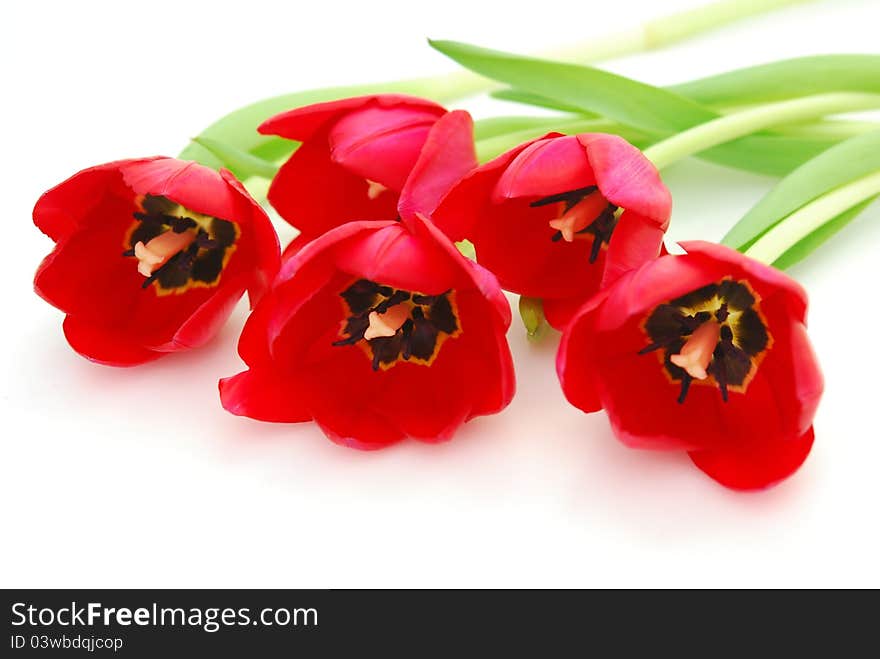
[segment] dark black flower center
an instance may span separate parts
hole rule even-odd
[[[458,336],[461,331],[455,307],[455,292],[451,290],[437,295],[425,295],[381,285],[366,279],[359,279],[339,294],[344,300],[346,315],[340,334],[343,338],[333,343],[334,346],[363,345],[371,361],[373,370],[389,368],[401,360],[429,366],[438,354],[442,344],[448,338]]]
[[[680,383],[679,403],[683,403],[694,380],[712,382],[719,388],[723,400],[727,402],[730,389],[744,393],[762,357],[772,341],[760,312],[759,300],[746,281],[725,280],[710,284],[657,307],[645,321],[643,328],[651,342],[639,354],[661,351],[664,367],[672,380]]]
[[[549,223],[557,231],[550,237],[553,242],[565,241],[570,243],[577,237],[592,237],[592,242],[589,263],[595,262],[603,246],[608,244],[617,222],[616,212],[618,207],[608,202],[602,196],[597,187],[595,185],[547,196],[530,203],[530,207],[540,207],[552,204],[561,204],[560,215]]]
[[[218,283],[222,272],[234,249],[239,233],[238,226],[233,222],[196,213],[162,196],[147,195],[138,200],[139,209],[133,213],[135,221],[125,239],[123,257],[133,257],[139,260],[138,270],[145,276],[144,289],[155,283],[157,294],[181,293],[194,286],[212,286]]]

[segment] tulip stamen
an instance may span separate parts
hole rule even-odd
[[[641,355],[662,350],[662,362],[671,381],[680,382],[679,403],[684,403],[693,383],[714,381],[724,402],[728,401],[731,390],[744,393],[771,341],[759,308],[759,299],[746,282],[726,279],[716,284],[710,284],[655,308],[645,321],[643,329],[651,341],[637,352]]]
[[[122,257],[133,257],[138,260],[137,271],[146,278],[141,287],[145,289],[156,283],[156,294],[181,293],[193,286],[215,286],[234,249],[239,233],[237,225],[231,222],[193,212],[164,197],[148,195],[138,201],[141,208],[133,213],[135,223],[128,233],[125,241],[128,248],[122,252]]]
[[[610,203],[598,191],[597,185],[548,196],[530,203],[530,207],[539,207],[554,203],[563,203],[561,215],[549,221],[549,226],[557,231],[550,237],[552,242],[564,241],[570,243],[582,237],[593,237],[588,262],[593,263],[597,260],[603,246],[609,242],[617,221],[616,211],[618,207]]]
[[[359,344],[370,358],[373,370],[388,369],[401,360],[423,365],[430,365],[439,353],[440,347],[446,339],[458,336],[461,332],[456,310],[454,291],[450,290],[438,295],[426,295],[380,285],[364,278],[355,282],[342,292],[347,318],[342,322],[341,337],[331,345],[339,347]]]

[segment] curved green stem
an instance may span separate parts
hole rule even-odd
[[[851,208],[875,196],[880,194],[880,170],[837,188],[802,207],[771,228],[745,251],[746,255],[766,263],[773,263],[790,248],[834,218]]]
[[[646,149],[645,154],[659,169],[663,168],[683,158],[746,135],[780,124],[800,121],[831,114],[876,108],[880,107],[880,95],[840,92],[811,96],[758,106],[720,117],[677,134]]]

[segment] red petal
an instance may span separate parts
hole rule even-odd
[[[270,371],[258,369],[252,369],[228,378],[221,379],[219,383],[221,402],[225,409],[235,415],[244,416],[263,421],[292,423],[310,421],[312,417],[305,404],[305,399],[300,382],[290,378],[280,378]]]
[[[507,199],[525,197],[542,197],[586,187],[595,184],[596,180],[584,150],[575,136],[561,136],[537,140],[522,150],[504,171],[493,192],[492,199],[493,203],[499,203]]]
[[[665,226],[659,226],[653,221],[630,210],[626,210],[621,215],[610,240],[602,282],[602,286],[608,286],[628,271],[635,269],[657,258],[663,248],[663,238],[666,230]]]
[[[329,147],[322,139],[304,143],[279,170],[272,182],[268,194],[269,201],[282,217],[311,239],[347,222],[363,220],[391,220],[397,217],[398,194],[388,190],[372,200],[367,196],[368,184],[364,178],[354,174],[330,159]]]
[[[570,403],[585,412],[590,413],[602,409],[602,405],[597,389],[595,363],[595,350],[599,348],[597,343],[595,326],[599,308],[610,293],[607,289],[598,293],[582,306],[565,328],[559,346],[556,359],[556,369],[564,394]]]
[[[116,366],[133,366],[157,359],[165,353],[150,350],[130,340],[121,333],[115,330],[93,325],[86,321],[75,316],[69,315],[64,319],[63,328],[67,341],[76,352],[92,361],[105,365]]]
[[[453,240],[457,241],[472,237],[474,228],[489,210],[491,193],[504,170],[514,158],[533,142],[527,142],[509,151],[482,165],[466,176],[449,191],[434,212],[430,214],[431,221]]]
[[[740,273],[738,276],[747,277],[761,296],[766,298],[773,293],[782,293],[790,314],[801,322],[806,322],[807,294],[800,284],[780,270],[755,260],[733,249],[720,244],[703,241],[686,241],[679,243],[692,257],[701,256],[707,261],[711,261],[727,263]]]
[[[713,450],[688,452],[695,465],[716,481],[729,488],[736,490],[753,490],[766,488],[775,484],[791,475],[803,464],[811,449],[814,438],[812,425],[803,435],[781,441],[762,443],[745,447],[739,450]]]
[[[397,223],[369,233],[355,240],[341,241],[335,249],[336,266],[342,271],[393,287],[430,295],[441,293],[451,288],[457,288],[463,279],[461,272],[450,259],[447,252],[434,242],[421,239],[412,233],[401,223]]]
[[[239,193],[227,184],[219,172],[191,161],[183,161],[171,158],[158,158],[146,161],[132,161],[119,167],[126,183],[136,194],[148,194],[164,196],[195,212],[232,221],[238,221],[241,209]]]
[[[241,205],[245,206],[248,212],[236,215],[241,231],[239,248],[248,252],[248,259],[251,275],[247,284],[250,305],[252,309],[266,291],[280,268],[280,246],[277,234],[264,210],[251,196],[231,172],[221,168],[220,173],[223,179],[241,197]]]
[[[494,273],[506,290],[533,297],[548,298],[587,297],[598,289],[603,272],[604,248],[595,263],[589,263],[591,240],[576,240],[571,243],[552,241],[556,231],[549,226],[549,221],[558,215],[556,204],[532,209],[524,198],[486,206],[471,236],[479,263]]]
[[[227,321],[235,306],[245,291],[243,277],[238,277],[239,283],[228,281],[217,287],[213,295],[207,298],[201,305],[194,309],[178,328],[171,339],[166,343],[157,346],[153,349],[169,352],[183,350],[202,346],[215,336]]]
[[[459,110],[444,115],[432,128],[402,191],[398,207],[401,216],[405,221],[418,213],[429,216],[436,208],[442,198],[453,185],[477,166],[473,134],[473,121],[467,112]]]
[[[331,128],[328,136],[331,158],[351,172],[365,179],[375,181],[396,192],[401,191],[409,174],[417,160],[431,128],[437,121],[437,113],[425,110],[416,110],[406,107],[385,108],[369,107],[342,116]]]
[[[258,131],[262,134],[278,135],[289,139],[303,141],[310,139],[316,132],[339,116],[371,104],[388,108],[399,106],[409,107],[418,110],[432,110],[438,117],[446,111],[443,107],[431,101],[412,96],[395,94],[382,94],[353,97],[334,101],[313,104],[287,111],[272,117],[259,126]]]
[[[654,165],[635,147],[619,136],[603,134],[581,134],[576,137],[586,150],[586,154],[600,191],[611,203],[654,220],[665,230],[668,225],[672,202],[671,195],[661,179]]]
[[[125,186],[119,167],[138,162],[148,162],[155,159],[123,160],[109,163],[83,170],[41,195],[33,211],[34,222],[42,231],[58,242],[68,237],[90,220],[96,220],[95,209],[112,198],[133,198],[134,196]]]

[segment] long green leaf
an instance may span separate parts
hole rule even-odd
[[[722,239],[722,243],[740,250],[746,249],[762,235],[780,221],[800,208],[828,192],[849,182],[860,178],[880,169],[880,130],[846,140],[805,163],[781,181],[746,214]]]
[[[666,87],[664,89],[706,106],[739,106],[746,104],[769,102],[810,95],[841,91],[880,92],[880,55],[844,55],[808,56],[743,68]],[[507,88],[491,92],[494,97],[535,106],[569,112],[578,110],[575,106],[522,89]]]
[[[880,55],[839,54],[802,57],[749,67],[667,87],[669,91],[685,96],[696,102],[707,105],[738,105],[744,103],[777,101],[800,96],[843,91],[880,92]]]
[[[544,60],[495,51],[457,42],[437,41],[430,44],[467,68],[525,91],[591,112],[597,112],[615,121],[661,137],[676,133],[719,117],[720,113],[675,93],[591,67]],[[784,175],[837,142],[835,137],[784,137],[768,131],[738,139],[704,152],[701,157],[725,165],[771,175]]]

